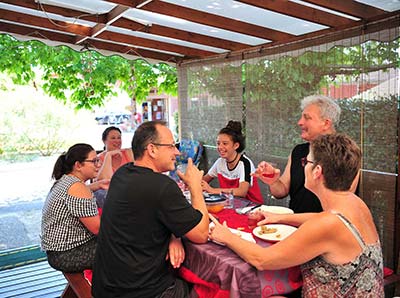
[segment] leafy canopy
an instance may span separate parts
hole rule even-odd
[[[9,76],[15,84],[22,85],[32,83],[41,88],[49,95],[65,103],[70,102],[78,109],[89,109],[102,105],[104,100],[116,94],[116,87],[124,90],[130,97],[139,102],[144,101],[152,88],[157,88],[159,92],[177,96],[177,79],[176,68],[163,63],[153,65],[143,60],[128,60],[120,56],[104,56],[95,51],[87,50],[79,52],[65,46],[51,47],[37,41],[19,41],[9,35],[0,34],[0,71]],[[41,77],[37,79],[39,73]]]

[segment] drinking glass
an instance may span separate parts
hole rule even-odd
[[[271,173],[262,173],[262,176],[268,178],[273,178],[275,175],[275,171]],[[271,162],[267,162],[275,169],[277,168],[277,163]]]
[[[177,165],[176,169],[180,171],[184,174],[185,174],[188,164],[180,164],[178,165]]]
[[[223,189],[220,193],[221,198],[226,198],[226,203],[225,208],[230,209],[234,208],[234,199],[233,190],[231,189]]]
[[[262,214],[258,211],[252,211],[247,214],[248,220],[248,226],[252,231],[256,226],[257,228],[257,223],[263,219],[263,218]]]

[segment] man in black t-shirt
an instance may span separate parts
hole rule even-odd
[[[124,165],[115,172],[111,181],[102,215],[92,282],[92,294],[95,298],[108,297],[187,297],[188,288],[185,282],[175,277],[171,272],[169,261],[175,269],[183,262],[184,252],[179,237],[185,236],[193,242],[204,243],[208,238],[209,217],[202,194],[201,181],[204,171],[199,171],[190,160],[185,174],[178,171],[178,175],[190,188],[192,205],[188,203],[175,181],[161,173],[174,169],[176,156],[180,154],[175,146],[173,135],[164,122],[158,121],[144,122],[135,132],[132,143],[135,162]]]
[[[264,161],[259,164],[254,175],[265,183],[269,185],[271,194],[276,198],[283,198],[290,194],[290,201],[289,206],[295,213],[314,212],[321,212],[322,208],[318,198],[310,191],[304,187],[305,177],[303,164],[305,159],[309,152],[309,141],[313,140],[321,135],[330,134],[335,132],[335,126],[339,121],[340,114],[341,110],[337,103],[328,97],[320,95],[305,97],[301,103],[302,114],[298,124],[301,130],[301,136],[307,143],[297,145],[293,150],[289,158],[283,174],[280,176],[280,170],[275,168],[270,164]]]

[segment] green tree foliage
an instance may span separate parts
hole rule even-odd
[[[243,64],[242,70],[242,82],[244,89],[244,99],[254,101],[262,100],[277,101],[292,101],[319,91],[323,86],[327,87],[337,75],[346,75],[349,80],[362,73],[368,73],[375,70],[400,67],[400,61],[399,56],[400,38],[390,42],[369,41],[362,44],[350,47],[336,46],[326,52],[315,52],[309,51],[297,56],[283,56],[279,58],[268,59],[261,59],[254,63],[250,61]],[[199,94],[206,92],[218,98],[227,98],[231,97],[232,88],[226,85],[227,77],[237,75],[238,66],[222,64],[222,68],[217,65],[199,67],[191,70],[188,74],[188,98],[195,97]]]
[[[177,92],[177,81],[176,68],[162,63],[155,65],[150,64],[143,60],[128,60],[116,55],[107,57],[102,55],[95,51],[87,50],[80,52],[75,51],[68,47],[64,46],[51,47],[37,41],[19,41],[8,35],[0,34],[0,71],[10,76],[15,84],[27,84],[32,83],[39,84],[47,94],[65,103],[70,102],[78,109],[91,109],[97,106],[101,106],[104,100],[115,95],[115,88],[118,87],[127,92],[129,96],[139,102],[144,101],[151,89],[155,87],[160,91],[175,96]],[[37,70],[41,70],[42,77],[36,78]]]
[[[16,86],[11,82],[4,80],[12,90],[0,90],[0,157],[11,160],[20,158],[27,153],[38,154],[45,156],[51,155],[63,148],[63,150],[74,143],[84,141],[88,139],[86,128],[95,126],[93,115],[90,111],[84,110],[75,111],[70,103],[65,104],[47,96],[40,90],[37,90],[30,86]]]

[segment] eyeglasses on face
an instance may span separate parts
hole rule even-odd
[[[170,144],[154,143],[150,143],[156,146],[161,146],[168,147],[172,149],[176,148],[177,143]]]
[[[303,157],[302,159],[301,157],[301,163],[304,168],[307,163],[311,163],[314,164],[314,161],[308,160],[307,157]]]
[[[100,158],[97,157],[91,160],[84,160],[84,162],[90,162],[94,164],[96,166],[100,165],[101,161]]]

